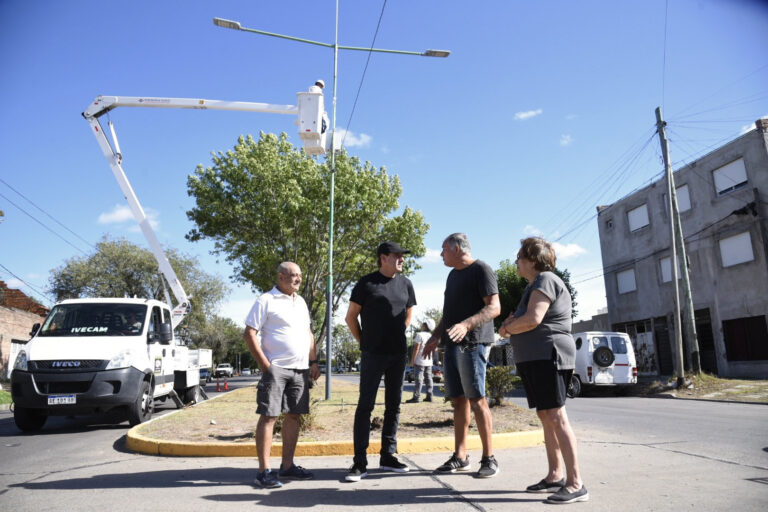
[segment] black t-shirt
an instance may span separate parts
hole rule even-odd
[[[443,324],[446,331],[443,335],[442,342],[446,343],[451,342],[446,332],[451,326],[472,316],[486,306],[484,298],[491,295],[498,294],[498,287],[495,274],[490,266],[480,260],[475,260],[472,264],[462,270],[452,269],[448,276],[444,295]],[[489,321],[484,324],[468,332],[462,343],[491,344],[494,340],[493,322]]]
[[[377,271],[361,278],[353,289],[350,300],[361,306],[361,325],[362,329],[361,350],[381,354],[406,354],[407,350],[405,330],[406,314],[407,309],[416,305],[415,293],[411,281],[399,273],[390,278]]]

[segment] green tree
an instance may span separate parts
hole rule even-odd
[[[325,336],[325,294],[328,278],[329,162],[319,163],[291,144],[284,133],[278,136],[261,132],[258,142],[250,136],[240,138],[232,150],[212,155],[212,167],[199,166],[187,181],[188,194],[196,200],[196,206],[186,213],[196,227],[186,235],[189,240],[213,239],[215,254],[224,256],[234,267],[233,280],[251,285],[256,292],[268,290],[274,285],[278,263],[288,260],[296,262],[302,269],[303,281],[300,292],[309,307],[317,343],[321,344]],[[405,265],[405,274],[419,268],[414,259],[425,254],[423,239],[429,227],[419,212],[406,207],[396,216],[402,191],[398,176],[390,176],[384,167],[377,168],[341,151],[336,157],[332,304],[335,312],[344,293],[361,276],[376,269],[375,250],[380,242],[391,238],[412,251]]]
[[[335,324],[333,330],[333,357],[336,364],[349,368],[356,364],[359,360],[361,356],[360,344],[355,340],[347,326],[343,324]],[[324,358],[325,357],[324,346],[321,351]]]
[[[516,265],[511,260],[507,259],[500,262],[500,267],[495,271],[499,289],[499,295],[501,310],[501,314],[493,321],[497,329],[508,316],[510,312],[516,310],[528,283],[525,279],[518,274]],[[577,293],[570,283],[570,274],[568,270],[561,270],[556,268],[554,272],[563,280],[571,295],[572,301],[572,317],[576,317],[577,313],[577,304],[576,297]]]
[[[213,358],[216,363],[221,362],[234,362],[234,355],[238,353],[249,353],[247,348],[243,339],[243,328],[229,318],[213,315],[208,320],[198,333],[196,341],[197,347],[204,347],[212,349],[213,353]]]
[[[71,258],[58,268],[51,270],[49,280],[50,291],[58,301],[70,298],[93,297],[139,297],[165,301],[164,287],[157,262],[152,252],[123,239],[111,240],[105,237],[97,244],[95,252],[87,256]],[[222,278],[203,272],[196,257],[181,254],[175,249],[166,249],[166,255],[190,298],[193,306],[183,325],[192,343],[207,347],[200,335],[208,318],[212,317],[225,297],[228,291]]]

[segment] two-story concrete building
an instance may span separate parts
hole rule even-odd
[[[759,119],[752,130],[675,172],[674,176],[683,233],[686,245],[702,370],[722,376],[768,377],[768,154],[768,119]],[[608,206],[598,207],[598,220],[609,320],[613,329],[629,333],[635,342],[640,373],[672,375],[675,367],[674,296],[672,277],[670,218],[668,205],[667,182],[664,178]],[[686,368],[690,367],[688,341],[685,339]],[[680,298],[684,299],[681,285]]]

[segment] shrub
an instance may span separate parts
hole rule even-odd
[[[299,416],[299,433],[302,433],[312,428],[316,423],[315,407],[319,403],[319,399],[313,399],[310,401],[309,414],[304,414]],[[282,412],[275,422],[274,433],[279,433],[282,429],[282,424],[286,414]]]
[[[512,374],[513,367],[507,366],[497,366],[488,369],[486,375],[486,393],[490,406],[501,405],[503,402],[505,394],[515,388],[516,384],[520,379]]]

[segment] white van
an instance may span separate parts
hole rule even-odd
[[[591,331],[572,334],[576,345],[576,356],[575,367],[568,391],[569,396],[574,397],[581,396],[584,386],[625,386],[637,384],[637,368],[634,350],[631,340],[626,333],[614,332]]]

